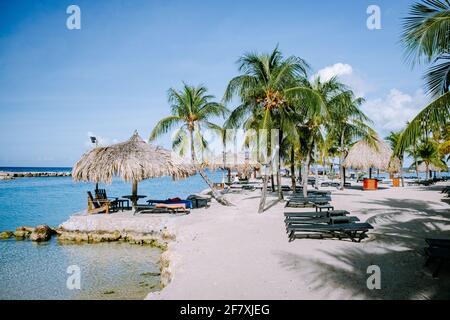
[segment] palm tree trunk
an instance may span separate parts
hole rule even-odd
[[[278,201],[279,200],[283,200],[283,195],[281,185],[281,176],[280,174],[281,166],[280,162],[278,162],[278,166],[276,175],[277,181]]]
[[[203,179],[212,191],[212,197],[219,203],[226,206],[229,206],[230,204],[223,196],[219,194],[215,188],[213,183],[207,176],[203,169],[199,168],[198,172]],[[191,158],[194,165],[197,165],[194,143],[193,138],[193,130],[189,130],[190,134],[191,144]]]
[[[308,192],[308,181],[309,169],[310,155],[308,151],[304,164],[304,168],[302,174],[302,178],[303,194],[305,198],[307,198]]]
[[[399,171],[401,182],[401,186],[404,187],[404,180],[402,167],[403,165],[403,158],[400,159],[400,165],[401,163]]]
[[[415,166],[416,171],[417,179],[420,180],[419,176],[418,165],[418,161],[416,153],[416,147],[414,144],[413,150],[414,154]]]
[[[274,190],[274,184],[273,165],[272,160],[269,160],[269,163],[264,165],[261,169],[264,170],[263,173],[263,184],[260,202],[259,206],[258,213],[263,213],[264,211],[267,195],[267,187],[268,183],[269,173],[268,171],[270,171],[271,183],[271,187],[272,193]],[[267,154],[270,155],[270,159],[272,159],[271,155],[272,153],[272,145],[269,143],[266,147]],[[268,141],[271,141],[271,134],[269,129],[269,132]],[[258,141],[258,151],[260,147],[259,143],[259,139]]]
[[[278,199],[279,201],[283,200],[283,195],[281,185],[281,147],[283,135],[282,131],[280,129],[278,140],[279,138],[277,149],[277,161],[278,159],[277,167],[277,171],[276,175],[277,179],[277,184],[278,190],[277,188],[278,194]]]
[[[317,151],[317,146],[315,146],[314,150],[315,150],[314,155],[314,159],[315,175],[315,189],[318,189],[318,168]]]
[[[290,163],[291,177],[291,181],[292,189],[295,194],[296,191],[296,187],[295,170],[295,160],[294,147],[291,148]]]
[[[301,182],[302,176],[302,163],[303,162],[299,161],[298,166],[298,176],[300,181],[298,182]]]
[[[344,161],[344,136],[342,133],[340,144],[340,160],[339,158],[340,164],[339,162],[340,170],[340,190],[344,190],[345,186],[345,175],[343,163]]]
[[[259,206],[258,213],[263,213],[264,211],[265,204],[267,195],[268,176],[268,175],[264,173],[263,174],[263,183],[261,197]]]

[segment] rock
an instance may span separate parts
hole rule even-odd
[[[12,237],[13,235],[14,237],[14,233],[10,231],[2,231],[4,232],[0,232],[0,239],[8,239]]]
[[[16,238],[21,239],[29,237],[32,232],[33,232],[34,228],[30,227],[18,227],[14,233],[13,233]]]
[[[10,180],[14,179],[14,176],[12,174],[5,172],[0,172],[0,180]]]
[[[88,242],[89,240],[89,236],[87,233],[76,231],[68,231],[62,229],[58,231],[59,237],[58,235],[58,240],[61,241],[80,242]]]
[[[91,233],[90,238],[93,242],[105,242],[118,241],[121,237],[121,233],[118,231],[114,231],[116,232],[101,232]]]
[[[24,238],[28,237],[31,233],[26,231],[20,230],[21,231],[16,231],[13,233],[16,238]]]
[[[31,232],[30,239],[37,242],[46,241],[50,240],[52,235],[56,232],[48,226],[46,225],[39,225]]]

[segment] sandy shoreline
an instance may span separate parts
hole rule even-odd
[[[226,194],[234,206],[224,207],[213,201],[209,208],[192,210],[191,214],[171,216],[150,214],[134,215],[130,212],[120,212],[108,215],[74,215],[61,226],[67,230],[92,231],[115,231],[152,232],[159,240],[161,233],[175,235],[166,241],[167,249],[161,256],[162,283],[167,286],[161,291],[149,293],[147,299],[407,299],[450,299],[450,270],[442,269],[439,279],[432,279],[429,269],[423,267],[425,260],[423,252],[425,237],[450,237],[450,204],[441,200],[443,196],[440,192],[445,184],[441,183],[431,187],[415,187],[393,188],[383,184],[378,191],[362,191],[359,185],[342,191],[331,188],[321,188],[332,192],[332,203],[337,210],[347,210],[362,221],[370,222],[375,227],[361,244],[348,241],[303,239],[288,242],[284,221],[284,202],[277,202],[275,194],[269,195],[267,203],[269,209],[263,214],[257,214],[260,191],[248,191]],[[368,276],[367,269],[372,264],[381,268],[381,290],[368,290],[366,283]],[[288,209],[295,211],[310,211],[315,209]]]
[[[341,191],[332,188],[332,203],[336,208],[349,210],[363,221],[369,221],[375,228],[363,243],[332,240],[298,240],[288,243],[283,220],[284,203],[277,203],[275,197],[269,197],[268,204],[272,207],[263,214],[256,213],[259,197],[259,191],[227,195],[236,206],[227,208],[214,203],[207,209],[194,210],[191,215],[175,218],[171,227],[176,236],[176,241],[169,243],[169,249],[165,254],[170,263],[169,269],[172,278],[170,284],[160,292],[150,293],[146,299],[427,299],[450,298],[450,282],[448,269],[442,271],[439,279],[433,279],[423,265],[424,261],[423,250],[425,237],[450,236],[450,205],[441,201],[440,186],[394,188],[382,187],[387,189],[375,191],[363,191],[356,189]],[[368,265],[378,265],[381,269],[382,290],[369,290],[366,285]]]

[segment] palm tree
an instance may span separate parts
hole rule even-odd
[[[425,163],[426,171],[426,178],[431,179],[429,169],[430,163],[439,168],[446,168],[446,164],[443,161],[439,152],[436,144],[431,141],[426,141],[417,147],[417,155],[419,159],[418,164]]]
[[[345,185],[345,169],[343,164],[348,148],[349,144],[353,142],[357,139],[364,139],[372,142],[375,135],[375,132],[371,129],[367,123],[370,122],[369,118],[360,110],[360,106],[366,101],[362,98],[355,98],[354,93],[350,90],[346,90],[332,98],[329,104],[330,120],[327,124],[327,131],[328,139],[335,140],[338,146],[339,156],[340,175],[341,179],[340,185],[340,189],[343,190]]]
[[[446,126],[450,117],[450,95],[449,91],[450,77],[450,1],[446,0],[423,0],[412,5],[409,16],[404,19],[402,41],[404,45],[407,57],[413,64],[420,63],[432,63],[425,77],[426,81],[427,91],[434,99],[431,103],[422,110],[410,123],[405,130],[396,150],[396,154],[400,154],[418,140],[423,131],[430,130],[436,131]]]
[[[307,78],[308,65],[303,59],[292,56],[285,59],[276,47],[270,54],[260,54],[252,53],[244,54],[238,61],[241,74],[230,81],[226,89],[223,100],[228,104],[236,95],[240,100],[240,105],[234,109],[226,123],[226,127],[235,128],[243,125],[251,117],[253,123],[259,129],[267,129],[269,133],[271,129],[279,129],[279,143],[285,134],[293,129],[291,118],[292,104],[300,99],[304,99],[320,101],[320,97],[311,89],[303,86],[302,81]],[[259,212],[264,211],[267,183],[267,176],[264,176],[262,193]],[[278,197],[282,199],[279,171],[277,169]],[[267,152],[270,156],[276,145],[268,143]],[[274,161],[270,160],[263,165],[272,165]]]
[[[177,128],[173,136],[172,146],[174,150],[178,150],[181,155],[185,154],[187,149],[189,149],[193,164],[197,165],[199,162],[197,151],[203,152],[207,146],[207,144],[202,135],[204,129],[208,129],[216,132],[220,134],[222,128],[210,121],[214,117],[224,117],[228,113],[228,109],[220,103],[213,102],[214,96],[207,94],[207,88],[203,86],[196,87],[184,84],[182,90],[178,90],[171,88],[168,92],[168,101],[171,105],[171,115],[159,121],[151,132],[149,140],[151,141],[166,133],[172,129]],[[220,203],[226,205],[230,204],[222,197],[218,194],[210,180],[202,169],[198,165],[198,172],[211,189],[214,198]]]
[[[303,184],[303,191],[305,198],[307,195],[307,182],[311,160],[316,159],[320,146],[333,145],[335,140],[339,146],[342,164],[345,153],[345,146],[353,139],[357,137],[371,137],[370,128],[364,123],[370,120],[358,109],[364,100],[360,98],[355,99],[351,90],[334,78],[324,82],[318,77],[308,84],[311,89],[321,98],[318,105],[313,105],[303,102],[298,107],[296,111],[298,116],[297,120],[298,134],[301,138],[300,144],[303,144],[304,160],[304,167],[302,180]],[[341,164],[342,188],[345,175]],[[325,137],[325,130],[327,134]]]
[[[401,136],[403,132],[401,131],[395,132],[391,131],[390,133],[385,139],[390,145],[392,150],[395,150],[401,138]],[[400,172],[399,172],[402,184],[402,188],[404,186],[403,173],[402,167],[403,168],[404,155],[403,153],[399,155],[393,155],[393,157],[391,158],[397,157],[400,162]]]

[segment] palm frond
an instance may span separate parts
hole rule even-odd
[[[400,155],[409,147],[417,143],[417,142],[423,135],[424,131],[438,130],[448,124],[450,117],[450,92],[447,93],[434,100],[426,107],[411,121],[402,134],[400,141],[395,151],[395,155]]]
[[[149,139],[149,141],[153,141],[162,135],[165,134],[174,127],[182,122],[182,119],[178,116],[169,116],[159,121],[154,128],[151,133]]]

